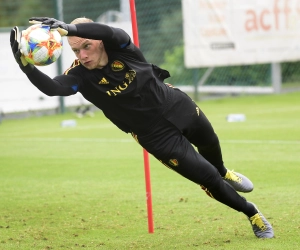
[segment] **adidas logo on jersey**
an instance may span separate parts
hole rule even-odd
[[[99,82],[99,84],[109,84],[109,81],[105,80],[107,79],[103,77]]]

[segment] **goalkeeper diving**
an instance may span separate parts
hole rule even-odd
[[[210,197],[238,212],[242,212],[249,221],[255,236],[259,238],[273,238],[274,234],[272,226],[258,209],[256,205],[243,197],[237,192],[252,192],[253,184],[246,176],[226,168],[223,159],[219,139],[210,122],[201,109],[187,94],[164,81],[171,76],[168,71],[148,62],[139,48],[133,44],[130,37],[124,30],[97,23],[87,18],[78,18],[68,24],[52,18],[44,17],[34,17],[29,19],[31,23],[41,23],[59,31],[62,36],[67,36],[69,45],[77,58],[63,74],[51,78],[26,61],[19,49],[18,41],[20,36],[18,27],[14,27],[11,31],[10,42],[15,59],[32,84],[47,96],[70,96],[79,92],[87,100],[103,111],[104,115],[121,130],[132,135],[137,142],[165,166],[173,170],[188,180],[195,183],[195,188],[201,187]]]

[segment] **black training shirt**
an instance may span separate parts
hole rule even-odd
[[[81,24],[76,24],[77,32],[75,36],[98,40],[102,40],[108,57],[108,64],[101,69],[96,69],[90,70],[81,65],[79,60],[75,60],[70,68],[66,70],[64,74],[51,79],[35,68],[28,76],[31,82],[43,92],[48,95],[68,96],[79,92],[88,100],[104,112],[105,116],[109,119],[124,132],[135,132],[137,133],[146,131],[160,119],[172,95],[172,89],[163,83],[163,80],[169,76],[168,72],[158,67],[147,62],[139,49],[131,41],[127,33],[123,30],[98,23],[83,23]]]

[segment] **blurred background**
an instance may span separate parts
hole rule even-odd
[[[242,86],[271,87],[270,93],[280,93],[290,91],[300,91],[300,62],[298,61],[280,63],[281,74],[280,85],[272,88],[272,63],[260,64],[215,67],[208,72],[210,67],[186,68],[184,62],[183,13],[181,0],[153,0],[149,1],[135,0],[140,47],[148,61],[168,70],[172,76],[169,81],[175,86],[179,86],[191,94],[195,100],[200,101],[206,98],[228,95],[246,94],[228,90],[222,91],[200,91],[206,86]],[[46,97],[33,88],[20,71],[13,59],[9,46],[9,31],[13,26],[28,27],[28,18],[35,16],[46,16],[58,18],[68,23],[77,17],[84,16],[97,21],[123,27],[130,30],[130,13],[128,0],[91,1],[85,0],[53,0],[49,1],[35,0],[0,0],[0,40],[4,47],[0,51],[1,55],[0,70],[1,87],[0,100],[0,110],[2,110],[2,118],[9,117],[15,113],[40,109],[44,110],[49,109],[55,112],[64,112],[65,108],[87,103],[80,96],[73,100],[65,101],[61,99]],[[51,76],[62,70],[59,63],[52,68],[42,69]],[[71,65],[73,59],[63,57],[62,66]],[[52,105],[43,105],[49,99]]]

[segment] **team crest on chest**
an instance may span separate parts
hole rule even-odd
[[[124,63],[120,62],[122,61],[116,60],[111,64],[111,69],[114,71],[120,71],[124,69],[125,68]]]

